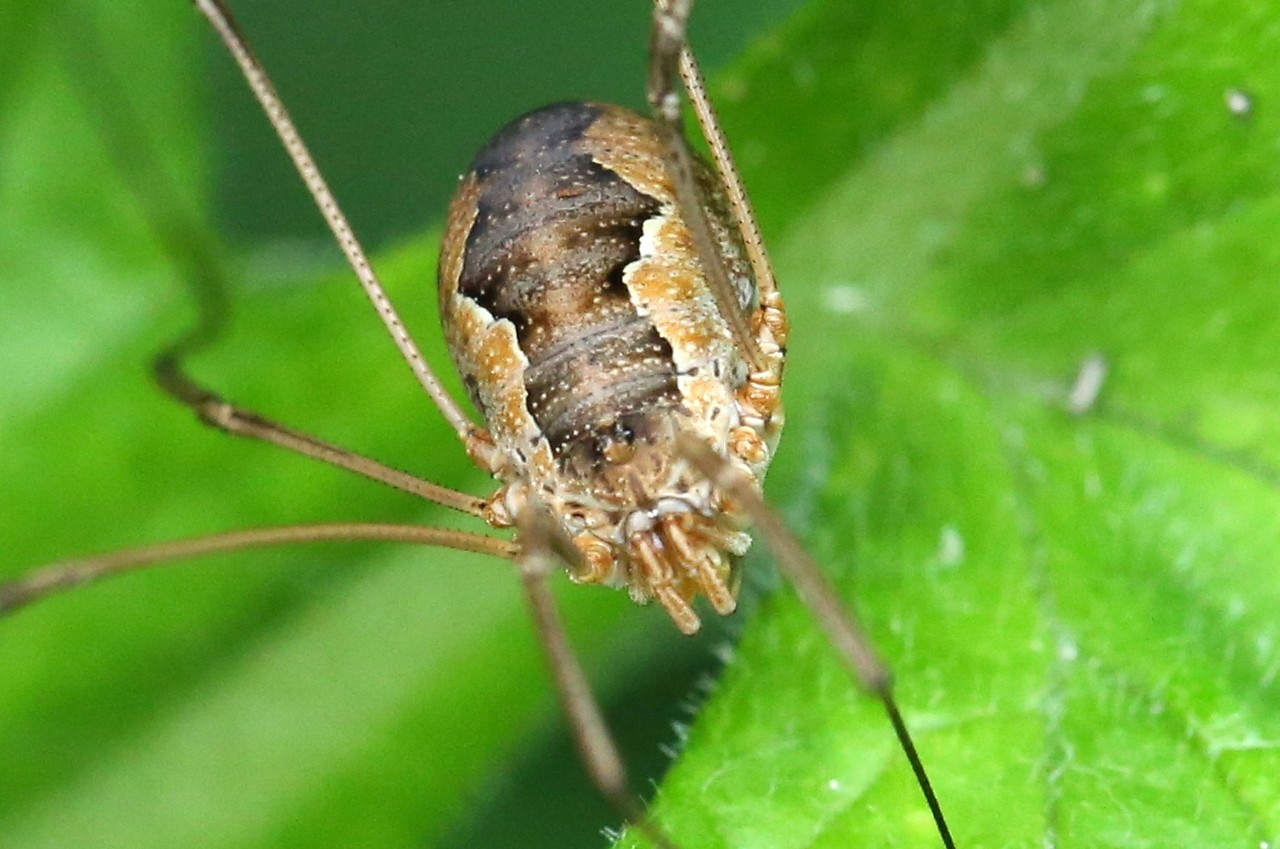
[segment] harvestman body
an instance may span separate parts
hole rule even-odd
[[[546,580],[558,556],[576,581],[626,588],[637,602],[657,600],[684,634],[700,628],[693,600],[702,594],[722,616],[736,608],[738,560],[750,544],[746,527],[756,523],[770,540],[786,573],[860,681],[883,701],[947,846],[952,839],[893,699],[888,674],[818,568],[760,497],[760,486],[782,429],[781,386],[788,323],[749,204],[684,37],[690,1],[658,0],[655,7],[649,94],[654,120],[613,105],[563,102],[513,120],[478,154],[450,206],[439,266],[441,314],[452,358],[486,426],[477,428],[444,390],[401,324],[269,81],[218,0],[195,0],[237,60],[402,354],[477,463],[502,483],[487,500],[435,486],[231,405],[186,377],[180,365],[193,343],[183,339],[157,361],[160,384],[207,422],[233,433],[264,439],[485,519],[493,528],[516,527],[516,542],[465,532],[391,525],[343,524],[261,529],[163,545],[48,567],[0,588],[0,613],[86,581],[180,557],[249,546],[326,539],[389,539],[485,552],[517,561],[559,693],[591,776],[609,799],[660,846],[677,846],[632,802],[621,762],[561,626]],[[676,81],[682,76],[714,156],[715,172],[687,151]]]
[[[441,313],[453,360],[490,429],[471,436],[472,454],[505,484],[489,502],[494,524],[510,525],[535,502],[546,507],[582,555],[574,577],[583,582],[628,587],[635,601],[658,600],[685,634],[700,627],[691,600],[702,592],[721,615],[734,610],[733,564],[749,545],[744,512],[730,505],[677,448],[680,435],[694,437],[759,481],[768,464],[782,424],[779,396],[787,325],[776,290],[759,298],[744,247],[724,202],[707,206],[710,234],[734,289],[732,308],[748,320],[767,367],[752,372],[709,291],[664,167],[663,140],[652,122],[617,106],[567,102],[539,110],[510,123],[478,155],[451,205],[439,268]],[[711,176],[699,170],[699,186],[713,186]]]

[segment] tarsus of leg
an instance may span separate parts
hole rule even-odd
[[[790,581],[858,682],[884,706],[899,743],[908,760],[946,849],[956,848],[938,799],[892,693],[892,676],[851,612],[845,607],[833,585],[776,512],[768,506],[754,484],[727,461],[695,436],[682,434],[677,448],[723,493],[742,506],[768,541],[776,556],[779,569]]]

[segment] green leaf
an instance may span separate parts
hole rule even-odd
[[[806,195],[774,244],[781,279],[797,317],[789,390],[791,430],[771,486],[859,609],[896,669],[900,700],[961,846],[1255,846],[1280,838],[1280,698],[1275,610],[1280,599],[1280,495],[1276,490],[1280,409],[1279,164],[1276,154],[1279,30],[1265,5],[1250,3],[1028,3],[929,15],[900,7],[871,13],[834,2],[814,5],[727,85],[756,118],[758,137],[735,137],[770,198],[792,174]],[[785,591],[765,601],[661,791],[655,816],[686,845],[760,848],[937,844],[925,808],[874,704],[858,701],[806,615]],[[758,102],[799,79],[822,109],[773,147]],[[1076,416],[1066,410],[1074,375],[1099,352],[1108,372],[1095,404]],[[812,130],[825,156],[811,168],[799,138]]]
[[[1276,269],[1278,32],[1266,3],[985,2],[950,8],[815,2],[746,56],[720,84],[720,108],[765,222],[794,324],[786,437],[768,489],[862,615],[896,672],[901,703],[962,846],[1253,845],[1280,840],[1280,727],[1274,611],[1280,604]],[[583,845],[552,830],[567,818],[593,829],[613,816],[582,813],[579,794],[521,811],[500,786],[529,772],[510,763],[559,725],[512,575],[484,558],[358,546],[263,552],[133,576],[54,600],[0,623],[0,843],[6,846]],[[172,262],[159,251],[77,85],[63,17],[13,14],[20,82],[0,84],[0,304],[6,397],[0,431],[6,575],[59,557],[240,527],[338,519],[449,521],[374,485],[200,428],[147,385],[145,358],[189,318]],[[785,587],[756,590],[740,641],[659,794],[654,814],[684,847],[937,845],[928,816],[877,705],[860,696],[805,611]],[[344,272],[232,261],[239,289],[233,334],[196,367],[228,396],[302,428],[473,493],[488,489],[412,385]],[[185,3],[89,3],[103,46],[180,196],[201,209],[209,185],[196,49],[205,39]],[[630,693],[668,666],[687,674],[687,650],[657,610],[632,611],[622,595],[569,587],[566,616],[618,724],[638,710]],[[425,239],[388,254],[378,265],[435,363],[445,362],[431,314],[434,247]],[[1064,411],[1074,375],[1095,351],[1109,366],[1097,403],[1079,416]],[[459,839],[458,821],[519,817],[509,837]],[[1229,89],[1253,99],[1247,115],[1227,107]],[[766,584],[769,556],[759,545],[751,566]],[[531,785],[551,782],[537,760]]]

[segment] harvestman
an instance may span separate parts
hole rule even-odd
[[[756,524],[770,542],[780,565],[857,680],[882,702],[947,847],[955,845],[892,694],[890,674],[823,574],[759,493],[782,426],[780,392],[787,333],[785,313],[754,215],[684,34],[692,0],[655,0],[648,91],[652,120],[604,103],[563,103],[537,110],[509,124],[478,154],[452,202],[440,260],[441,313],[452,357],[486,426],[480,428],[445,390],[405,329],[282,104],[220,0],[195,0],[236,60],[401,354],[476,464],[502,481],[496,493],[485,500],[427,482],[228,403],[184,374],[181,359],[198,341],[184,338],[158,358],[155,371],[162,387],[214,428],[267,441],[517,532],[513,540],[456,530],[364,523],[305,525],[232,532],[47,566],[0,587],[0,614],[89,581],[172,560],[240,548],[329,540],[381,540],[440,546],[489,554],[516,562],[560,701],[591,779],[616,808],[657,844],[672,849],[678,845],[633,801],[620,757],[563,628],[547,579],[562,561],[575,581],[625,587],[638,602],[657,600],[684,634],[701,627],[691,602],[701,594],[721,616],[735,610],[740,558],[750,543],[745,527]],[[678,79],[682,80],[714,159],[714,171],[691,153],[685,139]]]

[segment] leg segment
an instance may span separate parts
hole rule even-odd
[[[275,130],[376,311],[401,354],[428,395],[464,443],[474,427],[466,413],[446,391],[404,325],[385,292],[352,228],[315,163],[264,69],[254,56],[229,11],[220,0],[195,0],[196,5],[209,21],[232,55]]]
[[[191,379],[182,369],[175,348],[156,359],[153,370],[157,382],[168,395],[193,410],[202,421],[211,426],[235,435],[262,440],[300,454],[361,475],[469,515],[484,518],[484,501],[473,496],[423,480],[343,448],[287,427],[248,410],[228,403],[215,393]]]
[[[899,743],[911,766],[946,849],[956,848],[936,795],[892,693],[892,675],[875,650],[872,642],[850,611],[846,609],[829,580],[775,511],[768,506],[754,484],[727,461],[695,437],[684,434],[678,448],[718,489],[740,505],[764,534],[775,554],[779,568],[791,583],[859,684],[880,701],[885,709]]]
[[[676,845],[646,814],[630,790],[624,764],[580,663],[570,644],[554,598],[546,581],[555,570],[553,553],[572,541],[557,539],[558,528],[540,508],[530,504],[518,519],[521,577],[536,629],[551,672],[562,709],[570,725],[582,760],[595,786],[624,819],[635,826],[660,849],[679,849]]]
[[[655,0],[650,52],[648,99],[654,117],[666,137],[667,170],[673,184],[682,217],[689,229],[712,295],[736,342],[754,372],[768,369],[768,361],[757,343],[749,322],[739,306],[724,263],[714,243],[704,207],[693,176],[693,160],[686,141],[678,86],[680,57],[685,48],[685,31],[693,0]]]
[[[45,566],[13,581],[0,583],[0,616],[49,596],[98,580],[176,561],[184,561],[201,556],[243,549],[332,541],[366,541],[395,542],[444,547],[487,554],[509,560],[516,558],[515,544],[499,538],[461,531],[405,525],[372,523],[334,523],[314,525],[297,525],[230,532],[127,550]]]
[[[703,135],[710,149],[725,192],[739,226],[762,297],[778,290],[774,274],[753,208],[715,111],[706,90],[705,79],[691,47],[686,43],[680,54],[680,73]]]

